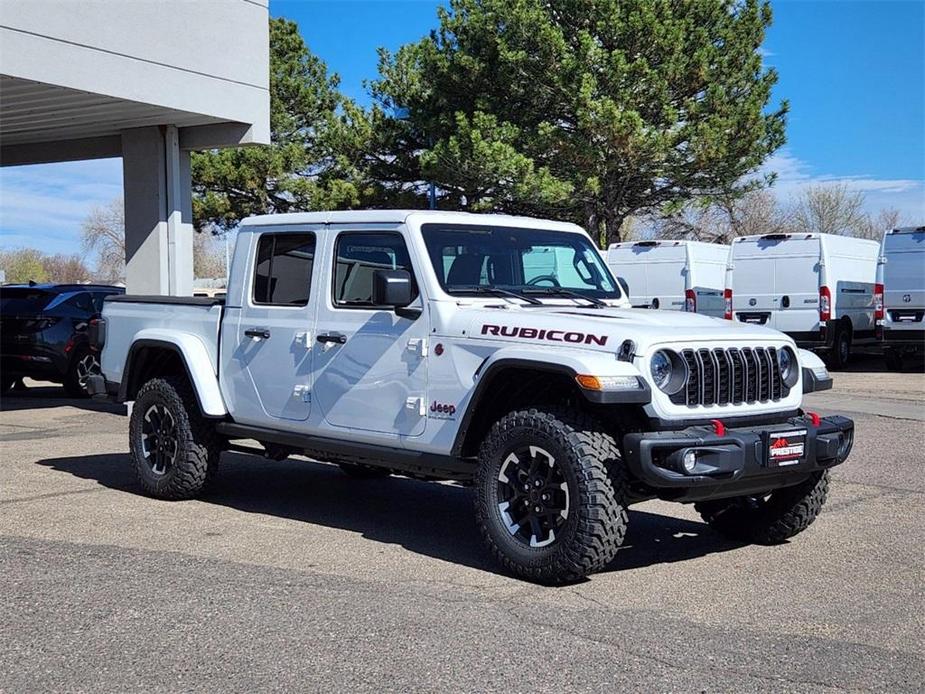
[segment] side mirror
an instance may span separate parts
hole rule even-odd
[[[625,298],[629,298],[629,286],[625,278],[619,276],[615,278],[621,288]]]
[[[372,301],[377,306],[397,309],[407,307],[412,302],[412,281],[410,273],[404,269],[392,270],[376,269],[373,274]]]

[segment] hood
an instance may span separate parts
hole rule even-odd
[[[679,311],[621,308],[591,308],[555,305],[522,307],[510,305],[459,308],[453,322],[462,321],[467,335],[474,339],[502,340],[520,343],[537,342],[552,346],[559,342],[563,345],[610,351],[615,351],[624,340],[631,339],[637,344],[637,353],[643,353],[649,345],[665,343],[717,342],[726,341],[759,345],[792,341],[784,334],[769,328]]]

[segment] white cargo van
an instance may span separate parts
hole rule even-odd
[[[647,241],[615,243],[608,248],[607,263],[614,275],[625,280],[632,305],[636,307],[646,307],[695,312],[719,318],[724,317],[723,291],[730,246],[703,242],[678,240],[674,241]]]
[[[874,291],[879,245],[874,241],[835,235],[802,233],[746,236],[736,239],[732,245],[725,294],[725,316],[730,319],[767,326],[785,332],[801,346],[828,352],[833,366],[842,367],[847,363],[853,345],[875,344]]]
[[[882,241],[877,271],[876,298],[876,309],[877,335],[885,350],[888,365],[893,369],[900,371],[904,354],[913,353],[921,354],[925,347],[925,226],[894,229],[886,233]]]

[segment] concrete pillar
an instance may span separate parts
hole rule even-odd
[[[122,145],[126,248],[126,292],[133,294],[154,294],[188,296],[192,294],[193,261],[190,153],[179,148],[177,129],[173,126],[155,126],[122,131]]]

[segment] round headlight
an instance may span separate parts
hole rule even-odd
[[[671,379],[673,369],[671,357],[665,351],[661,350],[654,353],[650,361],[650,371],[655,385],[661,390],[666,390]]]
[[[798,364],[796,356],[789,347],[785,347],[777,351],[778,362],[782,381],[789,387],[795,385],[798,378]]]

